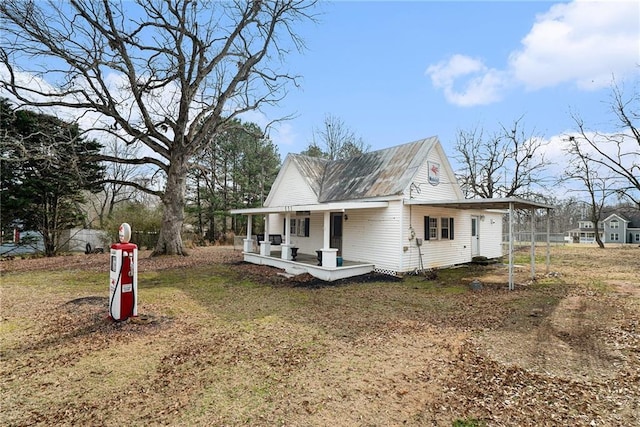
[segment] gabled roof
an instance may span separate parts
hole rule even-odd
[[[640,228],[640,210],[633,207],[627,206],[616,208],[610,208],[603,210],[603,217],[606,218],[602,221],[609,221],[612,216],[617,216],[622,220],[627,222],[627,228]]]
[[[397,195],[401,194],[408,187],[419,168],[426,160],[430,150],[438,141],[436,137],[430,137],[425,139],[389,148],[371,152],[347,159],[330,161],[301,155],[290,154],[290,160],[296,164],[300,172],[317,195],[319,203],[323,203]]]
[[[319,196],[322,188],[322,184],[325,168],[329,160],[325,159],[301,155],[290,154],[288,157],[290,161],[297,165],[297,167],[300,173],[317,196]]]

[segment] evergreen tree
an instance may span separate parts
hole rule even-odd
[[[39,231],[43,237],[46,256],[56,255],[61,243],[59,237],[62,230],[83,225],[84,215],[79,206],[83,201],[82,190],[100,191],[100,181],[103,177],[103,168],[99,163],[87,159],[95,158],[102,146],[96,141],[84,138],[77,124],[67,123],[55,117],[26,110],[13,111],[7,100],[2,100],[0,113],[3,131],[0,135],[0,154],[2,158],[2,182],[1,186],[2,222],[3,230],[19,223],[24,229]]]
[[[253,123],[244,123],[236,119],[227,131],[215,134],[201,156],[195,160],[195,167],[190,179],[193,183],[188,212],[193,215],[197,232],[209,240],[215,240],[228,231],[241,232],[246,226],[243,217],[229,217],[228,209],[261,206],[279,169],[280,159],[277,148],[272,141],[265,137],[259,126]]]

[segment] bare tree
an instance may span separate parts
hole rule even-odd
[[[601,215],[607,199],[612,193],[607,185],[609,180],[601,175],[601,170],[602,166],[591,161],[589,157],[585,152],[580,142],[572,136],[566,140],[568,144],[564,150],[569,156],[569,161],[561,179],[566,182],[573,181],[582,185],[576,191],[586,193],[588,199],[589,213],[588,218],[592,223],[594,227],[595,239],[600,248],[604,248],[604,244],[600,236],[599,230]]]
[[[362,138],[357,136],[344,122],[344,121],[335,115],[327,114],[324,119],[322,128],[314,129],[312,142],[309,145],[302,153],[313,157],[322,157],[332,160],[339,159],[343,159],[356,156],[368,151],[371,147],[364,142]]]
[[[482,129],[477,128],[470,131],[458,131],[455,149],[457,152],[456,159],[462,166],[457,174],[467,197],[492,198],[499,198],[516,196],[521,197],[529,197],[536,196],[535,187],[544,188],[544,173],[548,165],[543,149],[545,144],[544,140],[533,132],[527,134],[521,125],[522,117],[514,121],[511,127],[507,128],[503,125],[498,133],[487,137]]]
[[[609,106],[616,119],[619,131],[611,134],[587,130],[583,120],[574,113],[573,118],[578,128],[578,135],[574,137],[574,143],[583,146],[580,151],[586,160],[603,167],[608,173],[609,187],[614,188],[618,195],[632,202],[640,210],[640,130],[637,125],[640,120],[640,93],[634,92],[631,97],[626,98],[620,88],[614,83],[612,87],[611,99]]]
[[[100,192],[88,195],[88,209],[91,213],[89,220],[90,223],[98,219],[98,228],[104,228],[106,225],[106,220],[111,218],[116,206],[125,202],[135,200],[139,192],[124,183],[131,181],[140,181],[138,171],[134,165],[128,164],[111,162],[106,164],[105,173],[106,179]],[[134,145],[130,145],[118,144],[117,139],[111,139],[103,149],[103,153],[112,157],[125,158],[135,158],[138,154],[139,148]]]
[[[210,137],[223,130],[232,119],[241,114],[282,100],[289,84],[296,84],[296,78],[283,69],[284,57],[293,49],[301,50],[305,45],[293,28],[297,22],[311,19],[315,0],[265,0],[220,2],[188,0],[138,0],[133,2],[82,0],[59,1],[5,0],[0,3],[0,60],[5,69],[0,71],[0,87],[24,106],[67,108],[80,114],[97,114],[101,119],[96,127],[127,143],[141,146],[140,155],[134,158],[103,155],[102,160],[123,164],[152,167],[163,173],[164,189],[150,188],[138,182],[113,179],[114,183],[124,184],[160,197],[163,205],[163,222],[155,254],[185,254],[180,233],[183,225],[186,181],[191,159],[207,144]]]

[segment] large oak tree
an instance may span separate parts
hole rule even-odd
[[[283,60],[292,49],[300,49],[304,46],[294,27],[298,22],[313,19],[314,1],[290,0],[260,0],[250,1],[140,0],[125,2],[110,0],[72,0],[68,2],[24,0],[5,0],[0,3],[0,60],[4,66],[0,71],[0,87],[23,105],[64,108],[96,115],[96,127],[115,136],[125,143],[142,146],[140,157],[126,158],[104,155],[103,160],[155,168],[163,174],[163,185],[151,188],[132,181],[127,184],[160,197],[163,205],[163,224],[154,254],[185,254],[180,233],[183,225],[186,181],[191,159],[206,146],[211,135],[221,132],[238,115],[280,101],[295,78],[284,69]]]

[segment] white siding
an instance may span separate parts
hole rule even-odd
[[[378,268],[398,271],[400,263],[400,227],[401,201],[391,201],[388,208],[377,209],[351,210],[347,212],[348,220],[343,223],[343,258],[349,260],[372,263]]]
[[[269,204],[264,206],[289,206],[294,205],[317,204],[317,196],[300,173],[296,166],[288,162],[282,176],[278,177],[276,184],[271,190],[268,200]]]
[[[291,240],[294,245],[299,248],[298,252],[300,253],[316,255],[316,250],[322,249],[323,245],[324,213],[320,212],[312,212],[310,218],[310,224],[309,237],[292,236]],[[299,218],[294,216],[292,214],[292,218]],[[282,218],[279,222],[283,222]]]
[[[405,197],[415,200],[427,201],[442,200],[454,200],[464,198],[450,164],[438,144],[430,152],[428,156],[428,161],[421,166],[414,178],[414,186],[405,190]],[[439,164],[440,168],[439,184],[435,185],[429,183],[428,176],[429,162],[434,162]]]
[[[460,210],[419,206],[405,206],[405,214],[406,224],[411,224],[415,237],[411,239],[411,229],[407,226],[403,239],[403,246],[407,247],[407,251],[403,251],[404,258],[403,271],[407,272],[422,268],[438,268],[467,262],[471,261],[471,217],[469,213]],[[424,216],[439,218],[454,218],[454,240],[435,239],[425,240]],[[418,247],[417,242],[418,238],[423,240],[422,246]],[[420,265],[420,255],[422,255],[422,265]]]
[[[294,246],[299,248],[298,251],[300,253],[316,255],[316,250],[323,248],[324,212],[312,212],[310,216],[309,237],[299,236],[291,236],[291,242]],[[269,234],[281,234],[284,242],[285,230],[283,229],[285,214],[269,214]],[[290,215],[292,219],[300,219],[308,216],[297,216],[294,212]],[[280,250],[277,246],[271,249]]]
[[[438,268],[470,262],[472,258],[471,233],[471,217],[475,215],[480,216],[484,215],[484,220],[479,220],[480,250],[480,255],[490,258],[496,258],[502,256],[502,214],[493,212],[449,209],[413,205],[404,207],[404,222],[407,226],[402,235],[403,272],[409,272],[418,269]],[[454,218],[454,240],[425,240],[424,216],[439,218]],[[416,238],[423,239],[422,246],[418,247]],[[411,238],[411,228],[415,235]],[[422,265],[420,265],[420,255],[422,255]]]

